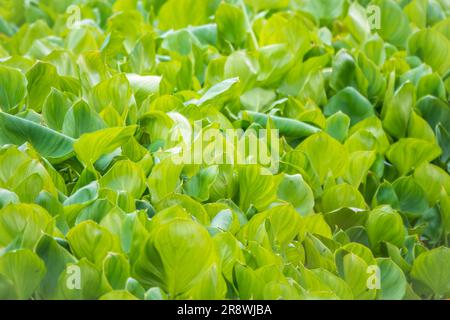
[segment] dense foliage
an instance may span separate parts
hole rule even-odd
[[[450,1],[441,0],[0,0],[0,299],[435,299],[450,298],[450,64]],[[194,122],[204,129],[243,129],[239,141],[264,128],[279,131],[277,141],[258,136],[256,141],[280,147],[268,156],[279,165],[271,167],[259,160],[246,163],[174,162],[187,136],[197,140]],[[233,149],[231,157],[249,158],[245,149]],[[224,134],[220,141],[225,146],[234,144]]]

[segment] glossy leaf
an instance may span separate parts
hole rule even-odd
[[[72,156],[74,140],[69,137],[52,130],[28,120],[4,113],[0,113],[0,143],[5,144],[15,144],[20,145],[26,142],[32,144],[34,148],[50,161],[57,162],[64,160]]]
[[[19,70],[3,66],[0,66],[0,109],[6,112],[15,107],[25,98],[27,91],[27,79]]]

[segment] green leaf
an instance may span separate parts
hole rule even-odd
[[[324,218],[324,215],[320,214],[316,214],[308,216],[304,219],[305,225],[304,230],[313,234],[315,234],[323,236],[327,238],[332,238],[332,232],[330,226],[329,226]]]
[[[149,96],[154,94],[159,93],[160,83],[162,78],[158,76],[143,76],[136,74],[127,74],[126,76],[130,84],[130,86],[134,93],[134,95],[139,105],[143,101]]]
[[[154,166],[149,177],[147,181],[148,187],[153,201],[157,202],[161,200],[172,193],[176,190],[180,183],[180,175],[184,165],[178,165],[173,162],[171,158],[167,158],[162,161]]]
[[[188,26],[189,25],[200,25],[205,23],[208,16],[208,10],[207,0],[202,0],[198,1],[192,0],[169,0],[163,4],[158,14],[159,22],[159,26],[162,30],[175,29],[180,29]]]
[[[187,194],[196,199],[200,201],[207,201],[210,197],[210,189],[216,180],[219,173],[219,166],[211,166],[209,167],[200,169],[200,171],[194,176],[184,185],[184,189]]]
[[[121,116],[128,111],[128,109],[132,95],[132,91],[128,80],[125,74],[118,74],[96,85],[92,90],[91,97],[92,105],[97,112],[101,112],[105,107],[112,106]]]
[[[441,197],[441,204],[440,202],[441,207],[440,209],[442,221],[444,232],[444,236],[448,236],[450,232],[450,196],[445,196]]]
[[[426,162],[429,162],[437,158],[441,153],[441,149],[437,145],[424,140],[422,140],[411,138],[400,139],[400,140],[391,146],[386,155],[388,159],[398,169],[400,174],[403,175],[407,174],[411,170],[417,168],[422,164]]]
[[[44,102],[42,109],[42,114],[45,121],[48,127],[54,130],[58,131],[62,131],[64,121],[66,114],[70,107],[71,100],[68,94],[60,91],[54,88],[52,88],[49,94]]]
[[[341,0],[336,1],[332,0],[306,0],[300,2],[300,8],[311,14],[315,17],[320,20],[330,21],[339,18],[344,12],[344,7],[345,1]]]
[[[389,243],[385,243],[386,247],[386,251],[389,256],[402,270],[405,274],[409,273],[411,270],[411,266],[402,256],[400,249],[393,245]]]
[[[26,249],[21,249],[21,250],[9,252],[0,257],[0,273],[8,278],[14,286],[15,293],[18,299],[23,300],[29,299],[34,293],[38,287],[46,272],[45,266],[41,259],[34,253],[30,250]]]
[[[91,221],[85,221],[71,229],[67,235],[68,241],[76,257],[80,259],[82,258],[86,258],[91,262],[99,266],[103,263],[103,261],[109,252],[119,252],[117,240],[108,230]]]
[[[51,233],[53,228],[52,221],[52,217],[41,207],[35,204],[21,204],[11,204],[5,207],[0,210],[0,248],[4,248],[17,239],[20,239],[20,244],[22,248],[26,248],[33,249],[35,245],[44,232]]]
[[[198,224],[188,220],[182,219],[175,219],[158,227],[143,247],[142,253],[135,266],[134,271],[138,280],[147,286],[158,286],[162,288],[173,297],[189,289],[202,274],[207,271],[212,261],[212,252],[213,246],[212,241],[207,231]]]
[[[370,26],[366,9],[362,5],[357,2],[353,2],[350,6],[348,10],[347,16],[344,21],[349,30],[353,37],[361,43],[370,35]]]
[[[415,102],[415,89],[413,84],[408,82],[400,87],[393,95],[394,96],[387,95],[385,99],[382,112],[383,126],[387,133],[399,139],[405,137],[407,132],[408,127],[411,120],[412,112]],[[393,86],[393,78],[391,78],[389,86]]]
[[[245,19],[245,15],[241,9],[238,6],[224,2],[219,5],[216,12],[215,17],[217,25],[219,39],[224,42],[223,46],[225,47],[229,44],[238,49],[245,41],[247,37],[247,28]]]
[[[407,283],[406,278],[402,270],[391,259],[385,258],[377,258],[377,265],[379,266],[381,279],[380,278],[381,289],[379,295],[379,299],[384,300],[402,300],[405,295]]]
[[[145,300],[167,300],[167,295],[162,289],[157,287],[153,287],[148,290],[145,295]]]
[[[231,234],[235,234],[239,229],[240,228],[240,224],[236,214],[234,213],[229,209],[225,209],[217,213],[211,222],[211,228],[217,229],[221,231],[230,232]]]
[[[231,282],[233,275],[233,269],[236,262],[244,263],[244,256],[239,244],[238,240],[229,233],[223,232],[224,233],[219,233],[214,236],[213,239],[214,244],[217,249],[218,254],[222,271],[226,279]]]
[[[369,151],[373,150],[379,153],[384,154],[389,147],[390,143],[388,137],[383,129],[382,124],[379,118],[375,117],[365,119],[350,129],[349,138],[345,141],[345,145],[349,152],[364,151]]]
[[[436,129],[436,134],[438,142],[442,150],[441,161],[445,163],[447,163],[450,158],[450,135],[446,129],[440,124],[439,124]],[[450,170],[447,170],[448,173]]]
[[[341,229],[346,230],[352,227],[357,226],[364,226],[368,215],[367,211],[355,208],[342,208],[340,209],[326,213],[324,217],[329,226],[333,228],[336,226]]]
[[[123,160],[115,163],[112,167],[99,181],[101,187],[106,188],[120,192],[127,192],[136,199],[140,198],[146,188],[146,179],[145,174],[143,170],[140,166],[129,160]]]
[[[345,141],[348,136],[350,125],[350,119],[347,115],[340,111],[339,111],[327,118],[326,123],[326,131],[329,135],[337,140],[342,143]]]
[[[0,209],[1,209],[7,206],[7,205],[20,202],[19,197],[15,193],[5,189],[0,188]]]
[[[420,79],[417,86],[417,96],[419,99],[425,96],[430,95],[437,97],[445,101],[447,94],[446,96],[445,86],[442,80],[438,74],[434,73],[432,74],[426,75],[421,78]]]
[[[423,253],[415,259],[411,273],[412,278],[427,286],[438,296],[445,297],[450,293],[450,249],[445,247],[441,247]]]
[[[41,258],[45,265],[46,269],[46,273],[37,292],[38,296],[42,299],[51,299],[55,298],[55,294],[59,277],[69,263],[75,262],[75,258],[71,256],[68,251],[57,243],[57,241],[48,235],[43,235],[39,242],[37,243],[36,254]]]
[[[262,290],[264,283],[262,279],[257,276],[256,272],[252,269],[248,267],[241,264],[237,263],[234,269],[234,279],[237,285],[240,300],[241,299],[254,299],[259,297],[258,295]]]
[[[392,44],[401,48],[406,48],[407,40],[411,32],[407,15],[403,11],[399,4],[392,0],[376,0],[371,3],[377,6],[380,8],[380,16],[381,22],[379,30],[377,30],[378,34],[386,41]],[[396,21],[396,23],[392,23],[392,21]]]
[[[100,269],[86,259],[84,258],[77,262],[68,264],[67,266],[59,278],[56,294],[57,299],[68,300],[90,300],[97,299],[107,292],[111,291],[111,288],[106,284],[106,280],[102,276]]]
[[[245,3],[252,7],[257,11],[264,10],[277,9],[281,9],[287,7],[289,3],[288,2],[287,0],[260,0],[262,1],[256,0],[244,0]]]
[[[268,231],[274,240],[276,244],[283,246],[287,245],[292,242],[297,235],[302,221],[298,214],[291,205],[280,205],[272,208],[267,211],[267,223],[271,226],[268,226]]]
[[[73,106],[65,113],[61,129],[62,129],[63,133],[74,138],[78,138],[85,133],[89,133],[106,128],[106,124],[98,114],[93,110],[90,107],[85,101],[81,100],[73,104]]]
[[[423,188],[411,177],[402,177],[393,182],[393,187],[399,201],[399,206],[400,210],[412,216],[416,216],[420,217],[427,211],[429,207],[426,194]]]
[[[414,179],[422,188],[426,194],[430,206],[433,206],[439,199],[441,194],[445,192],[450,195],[450,176],[444,170],[437,166],[428,163],[424,163],[415,170],[414,175]]]
[[[354,57],[350,53],[345,50],[340,50],[334,58],[332,66],[332,71],[330,79],[330,86],[336,91],[340,91],[350,86],[354,88],[358,89],[359,92],[365,93],[368,85],[366,80],[363,76],[362,72],[356,64]]]
[[[261,88],[257,87],[244,93],[240,98],[240,101],[245,109],[248,110],[258,112],[265,110],[276,99],[276,95],[274,91]]]
[[[156,204],[156,209],[159,211],[165,208],[170,208],[171,206],[178,205],[187,211],[185,213],[190,215],[190,217],[204,225],[209,225],[209,219],[208,214],[202,204],[189,197],[190,196],[174,193],[170,194]]]
[[[262,113],[254,112],[250,111],[246,111],[243,115],[244,119],[248,118],[249,121],[257,123],[264,127],[268,126],[269,118],[273,123],[274,129],[279,130],[279,133],[288,137],[301,138],[309,136],[315,133],[320,132],[320,129],[314,126],[307,123],[288,118],[267,115]]]
[[[14,283],[4,275],[0,274],[0,299],[5,300],[13,300],[17,299],[17,296],[15,292]]]
[[[350,287],[353,293],[354,298],[360,300],[369,300],[374,298],[376,294],[376,290],[369,289],[367,285],[368,279],[368,273],[367,275],[368,266],[366,262],[354,253],[350,253],[346,254],[345,253],[336,255],[336,263],[338,270],[339,274],[346,282]]]
[[[429,124],[431,128],[435,128],[440,122],[444,128],[448,128],[450,124],[450,109],[446,103],[435,97],[431,96],[427,96],[420,99],[417,103],[417,108],[420,110],[423,117]]]
[[[219,172],[214,182],[211,186],[209,190],[210,200],[215,201],[222,199],[229,198],[233,198],[236,192],[237,186],[235,174],[234,169],[232,165],[219,165]]]
[[[408,16],[409,20],[413,23],[418,27],[422,29],[426,27],[427,19],[427,8],[428,4],[427,1],[423,0],[414,0],[416,1],[411,1],[406,7],[405,5],[404,11]]]
[[[347,184],[339,184],[328,189],[323,192],[322,199],[322,206],[323,212],[327,213],[339,209],[347,207],[354,208],[365,209],[367,206],[362,195],[354,186]]]
[[[291,203],[295,208],[297,212],[304,216],[308,215],[313,212],[314,204],[314,195],[311,189],[300,174],[295,175],[285,175],[282,180],[279,186],[277,195],[279,199],[284,200]]]
[[[373,107],[367,99],[363,96],[355,89],[351,87],[348,87],[340,91],[329,100],[329,103],[325,106],[324,113],[326,116],[330,116],[340,111],[349,116],[351,120],[351,126],[359,122],[364,119],[374,115]]]
[[[84,186],[73,192],[73,194],[64,201],[63,204],[65,206],[69,206],[75,204],[85,204],[90,202],[94,200],[98,197],[98,192],[99,186],[97,181],[94,181]]]
[[[19,70],[4,66],[0,66],[0,109],[6,112],[16,107],[25,97],[27,93],[27,79]]]
[[[39,61],[27,72],[26,77],[27,75],[28,85],[27,87],[28,91],[28,108],[32,109],[36,111],[41,111],[44,103],[51,91],[52,87],[59,89],[58,76],[59,78],[56,68],[51,64],[44,62]]]
[[[272,44],[274,45],[265,46],[260,48],[258,58],[260,68],[257,79],[259,81],[265,85],[272,85],[280,82],[288,71],[292,64],[292,55],[289,50],[289,47],[285,44]]]
[[[219,81],[226,79],[239,78],[240,87],[241,91],[245,91],[251,88],[256,81],[257,75],[257,63],[256,59],[244,51],[236,51],[227,57],[226,61],[223,67],[222,75]]]
[[[210,88],[203,94],[201,98],[194,102],[193,103],[199,106],[211,105],[212,104],[217,107],[221,107],[225,103],[234,98],[235,98],[237,90],[236,89],[239,82],[239,78],[231,78],[223,81],[215,85]]]
[[[365,182],[366,177],[370,169],[374,163],[376,159],[376,153],[373,151],[357,151],[349,154],[349,164],[348,169],[345,176],[347,181],[353,186],[357,188],[359,187],[361,183]]]
[[[344,300],[353,299],[353,294],[351,289],[345,281],[334,274],[324,269],[314,269],[310,271],[312,271],[318,278],[324,284],[334,293],[341,299]]]
[[[433,68],[433,70],[441,75],[444,75],[450,67],[450,60],[449,56],[450,50],[450,40],[440,33],[432,29],[424,29],[413,34],[410,38],[408,44],[408,52],[412,55],[416,55]]]
[[[19,23],[24,20],[24,12],[25,14],[24,6],[24,2],[20,1],[8,2],[10,1],[2,1],[1,14],[1,16],[5,18],[5,20],[9,21],[13,23]]]
[[[216,266],[212,266],[198,281],[189,291],[182,295],[183,298],[187,298],[195,300],[204,299],[212,300],[216,300],[225,299],[227,291],[227,284],[222,276],[221,272]]]
[[[100,156],[107,154],[115,150],[125,144],[134,134],[136,127],[132,126],[128,127],[108,128],[91,133],[83,134],[74,144],[74,149],[76,154],[80,161],[87,165],[92,164],[99,159]]]
[[[373,61],[363,53],[359,53],[357,57],[357,62],[364,76],[369,84],[370,84],[367,89],[367,95],[369,99],[374,100],[379,99],[379,97],[385,93],[386,85],[386,81],[385,76],[375,62]]]
[[[281,176],[274,176],[265,174],[263,168],[257,165],[249,165],[242,167],[239,171],[239,206],[243,211],[247,211],[252,206],[256,207],[259,210],[263,210],[276,200],[278,186],[281,180]]]
[[[13,144],[20,145],[26,142],[28,142],[44,157],[53,162],[58,163],[71,157],[73,153],[73,148],[74,140],[69,137],[52,130],[28,120],[23,119],[15,116],[0,112],[0,144]]]
[[[337,177],[343,174],[348,163],[348,157],[347,152],[343,146],[336,140],[325,133],[318,133],[304,140],[296,149],[297,150],[305,153],[313,169],[319,177],[321,183],[323,184],[328,176]],[[324,155],[334,155],[332,156],[326,156]]]
[[[388,242],[402,248],[405,238],[405,228],[401,216],[394,210],[388,206],[382,206],[375,209],[370,212],[366,223],[366,227],[370,243],[372,247],[377,252],[381,243],[382,242]]]
[[[34,202],[41,191],[46,191],[55,196],[57,192],[55,182],[60,187],[62,182],[58,178],[58,174],[50,165],[37,155],[35,151],[28,145],[24,145],[21,150],[15,146],[7,146],[0,158],[1,164],[0,168],[1,184],[15,193],[24,202]],[[64,186],[60,189],[64,190]]]
[[[359,257],[365,261],[368,265],[372,265],[376,263],[374,256],[370,249],[363,245],[359,243],[355,242],[351,242],[341,247],[342,248],[337,250],[336,252],[336,256],[342,253],[338,250],[344,250],[350,253],[356,254]]]
[[[103,271],[109,283],[113,289],[118,290],[125,289],[127,281],[130,275],[130,266],[127,258],[125,255],[114,253],[109,253],[106,257],[103,263]]]
[[[414,138],[426,140],[430,142],[435,143],[436,142],[436,138],[433,131],[426,121],[421,117],[414,112],[413,111],[409,124],[407,136],[411,138]]]
[[[161,47],[169,51],[173,51],[185,56],[189,55],[192,52],[193,40],[189,31],[185,29],[180,29],[182,30],[171,32],[172,31],[167,32],[164,36],[164,40]]]

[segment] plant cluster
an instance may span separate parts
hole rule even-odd
[[[450,299],[450,26],[450,2],[446,0],[0,0],[0,299]],[[194,123],[217,133],[192,154],[203,154],[199,161],[174,161],[183,146],[189,146],[204,136],[194,130]],[[251,144],[238,149],[224,132],[237,129],[237,140],[266,145],[271,165],[251,156]],[[205,161],[219,142],[231,159],[244,158],[247,162]],[[275,131],[279,134],[275,140],[254,133]]]

